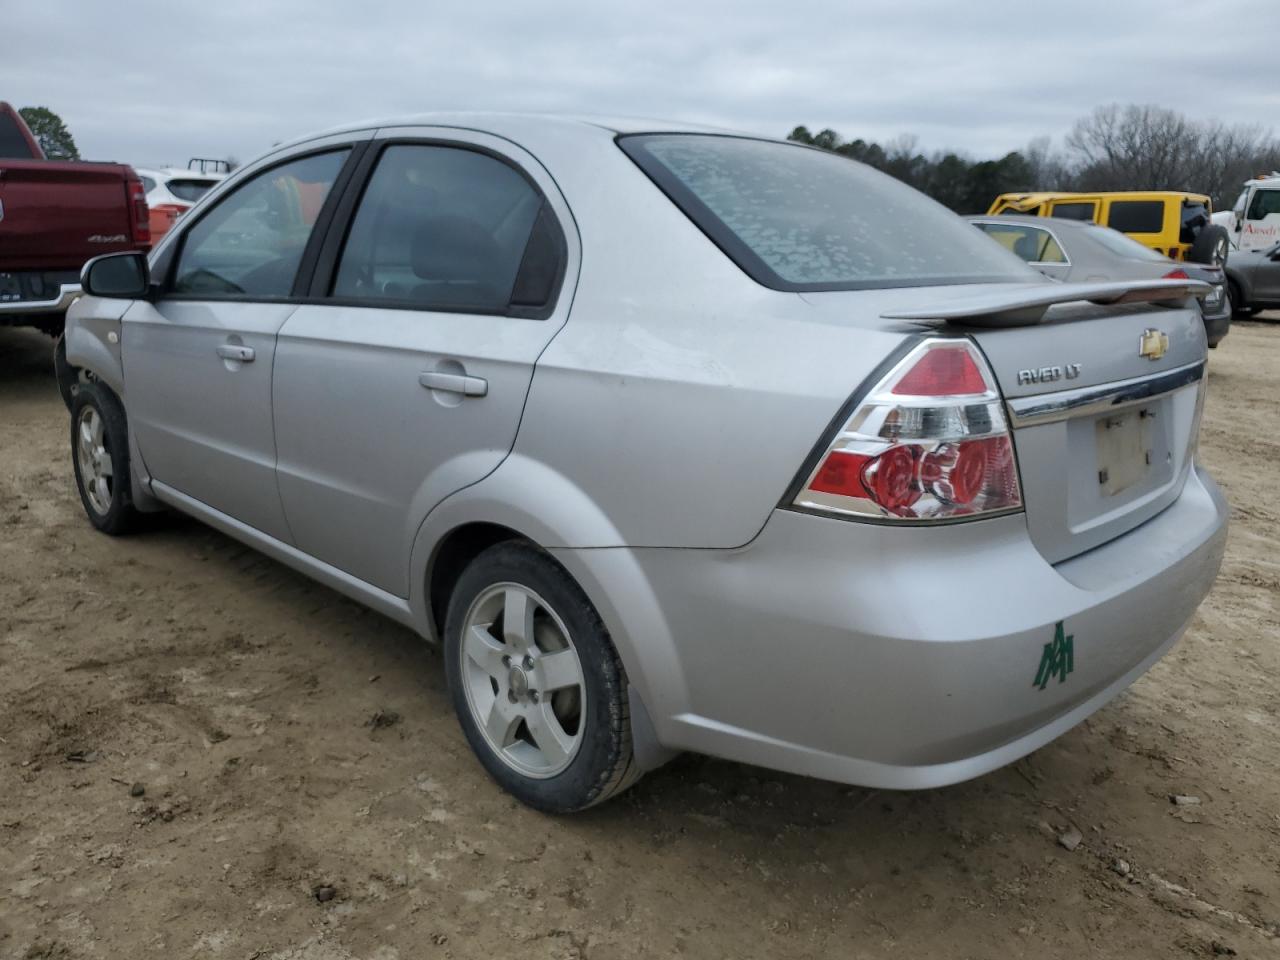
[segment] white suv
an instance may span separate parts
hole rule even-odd
[[[217,173],[207,173],[173,168],[151,169],[135,168],[143,184],[149,209],[152,241],[156,243],[172,227],[173,223],[205,194],[225,178],[227,174]]]

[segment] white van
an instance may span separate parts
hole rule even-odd
[[[1226,228],[1234,248],[1241,250],[1265,250],[1280,243],[1280,173],[1273,173],[1247,181],[1232,210],[1211,215],[1213,222]]]

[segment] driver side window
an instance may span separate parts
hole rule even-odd
[[[173,276],[172,292],[211,298],[249,296],[257,298],[288,297],[313,228],[328,195],[350,151],[345,149],[304,157],[266,171],[236,188],[186,233]]]

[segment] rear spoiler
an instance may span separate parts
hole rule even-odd
[[[887,312],[881,315],[886,319],[905,320],[942,320],[962,325],[992,327],[1028,326],[1040,323],[1052,305],[1084,301],[1104,305],[1181,300],[1209,295],[1212,287],[1201,280],[1162,280],[1059,283],[1010,284],[1005,288],[987,287],[979,294],[955,297],[925,309]]]

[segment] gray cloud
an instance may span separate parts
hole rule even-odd
[[[1280,107],[1274,40],[1280,33],[1280,6],[1238,0],[1196,5],[1150,0],[1091,0],[1053,7],[1006,0],[964,5],[947,0],[901,0],[893,5],[831,2],[768,3],[656,0],[620,7],[601,0],[535,4],[501,0],[486,3],[298,0],[209,0],[185,5],[168,0],[45,0],[5,11],[0,97],[21,105],[46,105],[63,115],[88,158],[184,165],[190,155],[250,158],[277,142],[350,120],[440,109],[504,109],[635,115],[710,122],[779,136],[798,123],[874,140],[915,133],[922,147],[992,155],[1021,147],[1038,134],[1060,137],[1076,119],[1103,102],[1159,103],[1201,118],[1270,126]]]

